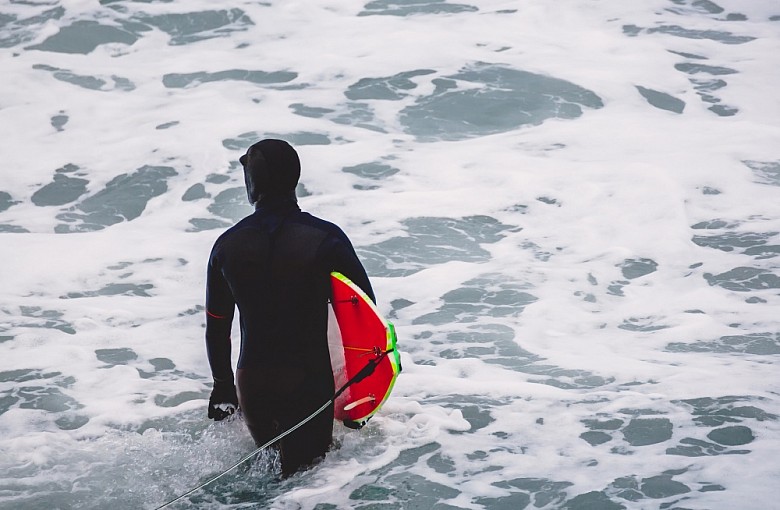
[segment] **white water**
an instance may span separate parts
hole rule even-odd
[[[226,468],[254,448],[241,421],[213,424],[205,416],[210,380],[202,335],[205,259],[217,235],[248,212],[238,157],[254,140],[282,136],[298,148],[304,166],[299,200],[304,209],[339,224],[352,238],[372,278],[381,309],[397,326],[404,369],[391,399],[360,433],[337,428],[338,446],[319,467],[279,483],[272,454],[240,469],[174,508],[440,509],[565,508],[773,508],[780,471],[780,358],[780,233],[780,104],[775,97],[780,70],[780,5],[773,1],[515,2],[497,0],[232,2],[33,1],[0,5],[0,369],[0,508],[154,508]]]

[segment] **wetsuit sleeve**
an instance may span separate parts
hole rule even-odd
[[[351,280],[359,287],[376,303],[376,299],[368,276],[351,243],[344,233],[339,232],[340,235],[336,235],[328,239],[325,244],[326,254],[325,260],[328,268],[328,272],[337,271],[343,274]]]
[[[207,273],[206,300],[206,343],[208,360],[215,382],[233,382],[233,373],[231,361],[231,340],[230,336],[235,307],[235,301],[222,272],[215,247],[210,257]]]

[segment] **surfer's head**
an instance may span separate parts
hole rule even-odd
[[[248,198],[253,205],[265,196],[282,196],[293,195],[300,176],[300,163],[298,155],[294,148],[284,141],[275,139],[264,139],[252,145],[239,160],[243,167]]]

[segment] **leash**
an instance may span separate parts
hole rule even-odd
[[[382,351],[378,357],[368,361],[367,365],[348,381],[326,402],[322,406],[300,422],[277,436],[243,457],[234,464],[216,476],[156,508],[155,510],[161,510],[186,497],[191,495],[210,484],[218,480],[242,464],[255,456],[264,449],[287,436],[313,419],[328,407],[351,385],[361,381],[372,374],[379,362],[395,349],[391,349],[386,351]]]

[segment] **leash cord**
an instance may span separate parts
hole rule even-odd
[[[234,464],[216,476],[188,491],[156,508],[155,510],[161,510],[178,501],[194,493],[221,478],[269,446],[290,434],[310,421],[332,404],[348,387],[364,379],[373,373],[376,367],[382,359],[395,349],[390,349],[381,353],[378,358],[369,360],[366,366],[357,373],[353,378],[348,381],[326,402],[322,406],[300,422],[267,442],[242,458]]]
[[[187,492],[175,498],[156,508],[155,510],[160,510],[192,494],[221,478],[242,464],[256,455],[261,451],[269,446],[285,437],[307,423],[328,407],[335,400],[331,398],[317,410],[299,423],[275,437],[242,458],[237,462],[219,474]]]

